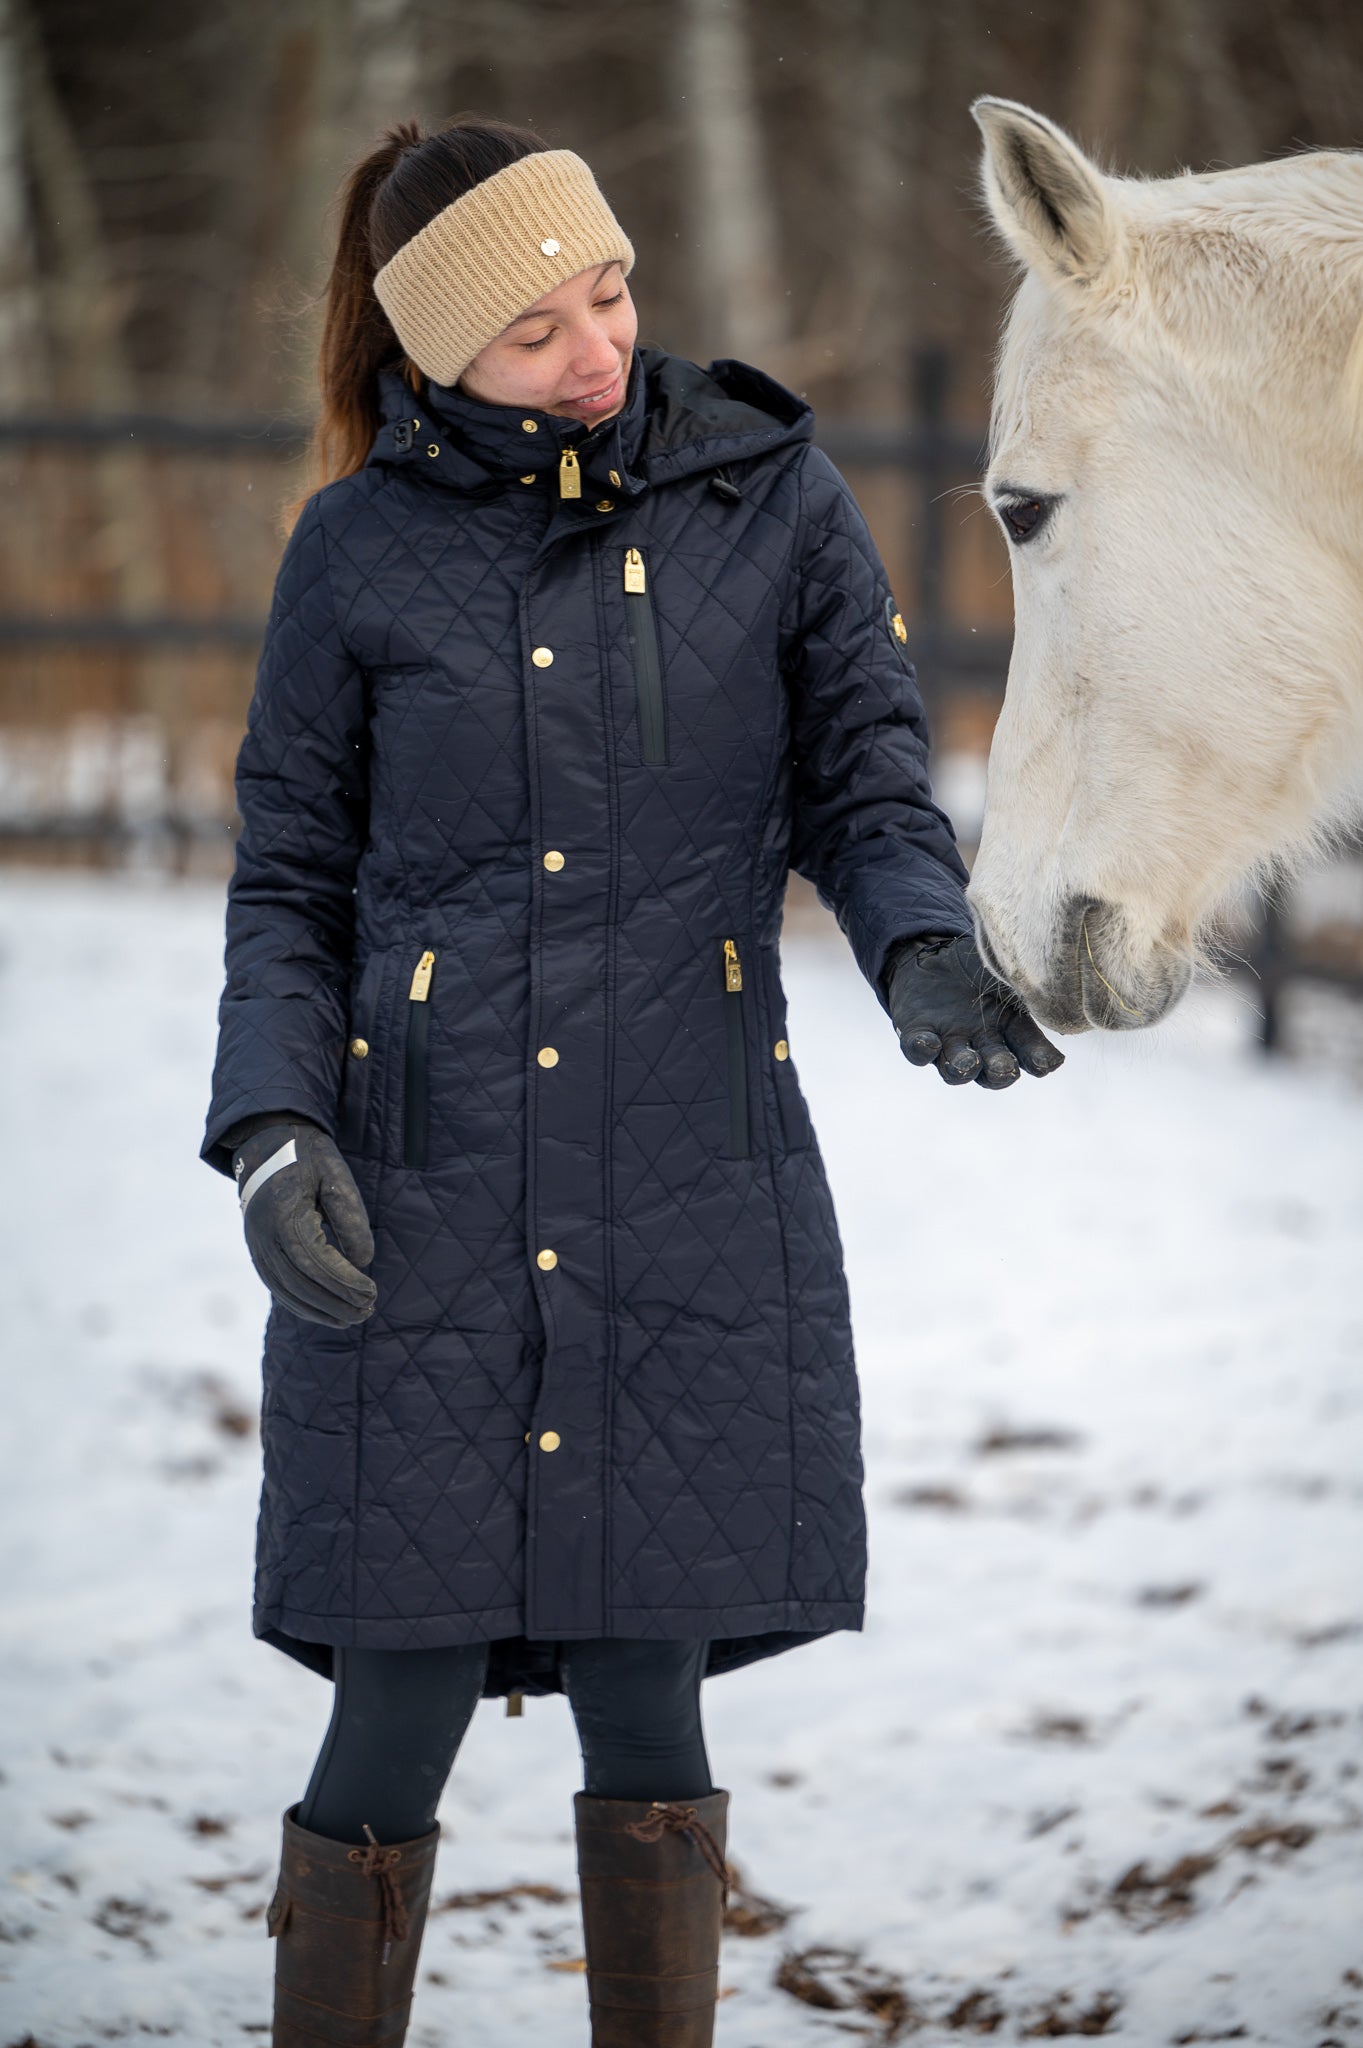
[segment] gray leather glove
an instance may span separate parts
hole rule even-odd
[[[986,1089],[997,1090],[1013,1085],[1021,1071],[1043,1078],[1064,1063],[1064,1054],[1045,1036],[1015,993],[985,967],[972,937],[943,935],[899,941],[887,952],[883,978],[889,1008],[905,1057],[916,1065],[935,1064],[944,1081],[956,1085],[973,1080]]]
[[[375,1247],[363,1200],[348,1166],[330,1137],[312,1121],[275,1112],[252,1117],[235,1126],[229,1134],[248,1248],[255,1269],[277,1303],[303,1319],[344,1328],[365,1319],[375,1308],[377,1291],[374,1280],[357,1269],[372,1262]],[[324,1218],[336,1240],[335,1246],[324,1236]]]

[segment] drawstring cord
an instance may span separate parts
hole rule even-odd
[[[349,1850],[348,1860],[360,1866],[363,1875],[376,1878],[382,1903],[382,1921],[384,1944],[381,1962],[387,1965],[393,1941],[407,1941],[409,1934],[408,1912],[394,1871],[403,1856],[400,1847],[380,1847],[369,1823],[363,1823],[363,1829],[369,1840],[368,1847]]]
[[[674,1803],[653,1801],[649,1816],[640,1821],[625,1824],[625,1832],[641,1842],[654,1843],[668,1830],[692,1840],[723,1887],[724,1905],[728,1904],[731,1880],[727,1864],[711,1832],[699,1818],[696,1807]]]

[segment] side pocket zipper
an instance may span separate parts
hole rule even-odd
[[[646,567],[639,548],[630,547],[624,555],[624,584],[626,621],[635,677],[641,752],[646,765],[665,765],[667,761],[662,672],[656,621],[647,581]]]
[[[402,1164],[407,1167],[424,1169],[427,1163],[429,998],[435,955],[430,948],[422,952],[414,971],[409,991],[409,1005],[405,1039],[404,1070]]]
[[[742,968],[735,940],[727,937],[722,944],[726,998],[725,1005],[730,1114],[730,1148],[733,1156],[750,1157],[750,1142],[747,1061]]]

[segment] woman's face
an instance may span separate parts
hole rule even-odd
[[[539,298],[475,357],[459,379],[459,388],[476,400],[549,412],[593,424],[619,411],[624,406],[632,351],[637,333],[637,315],[618,259],[575,275]]]

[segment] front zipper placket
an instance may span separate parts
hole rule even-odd
[[[645,559],[638,546],[625,550],[623,578],[627,630],[634,671],[642,761],[649,765],[666,765],[667,755],[662,671],[657,626]]]
[[[435,957],[434,951],[428,947],[421,954],[414,971],[409,989],[404,1058],[403,1128],[402,1164],[420,1170],[426,1168],[428,1152],[428,1048],[430,1021],[430,995]]]
[[[728,936],[723,942],[724,1000],[730,1121],[730,1148],[733,1156],[751,1157],[747,1062],[747,1042],[743,970],[736,940]]]
[[[546,1334],[527,1443],[530,1459],[525,1509],[526,1619],[532,1631],[600,1636],[606,1626],[611,1489],[610,1404],[615,1341],[592,1344],[587,1303],[613,1297],[607,1159],[600,1187],[583,1188],[554,1133],[573,1129],[572,1080],[545,1079],[538,1064],[527,1092],[525,1200],[526,1250]],[[531,909],[529,997],[531,1044],[537,1044],[542,1018],[562,1014],[555,993],[559,974],[576,972],[550,940],[560,915],[583,915],[572,891],[598,887],[574,845],[576,804],[546,810],[559,765],[546,754],[579,692],[558,689],[556,633],[560,608],[589,593],[602,629],[599,529],[616,508],[596,499],[589,435],[569,442],[562,421],[539,422],[553,439],[557,460],[547,472],[550,513],[517,597],[522,648],[532,844],[539,850],[557,846],[566,854],[567,880],[535,859]],[[604,963],[600,1015],[606,1045],[612,1041],[618,845],[612,834],[613,806],[600,823],[607,854],[600,922]],[[564,1590],[560,1560],[566,1541],[578,1561],[575,1590]],[[589,1213],[599,1225],[590,1233],[579,1226]],[[608,782],[614,772],[613,756],[604,770]]]

